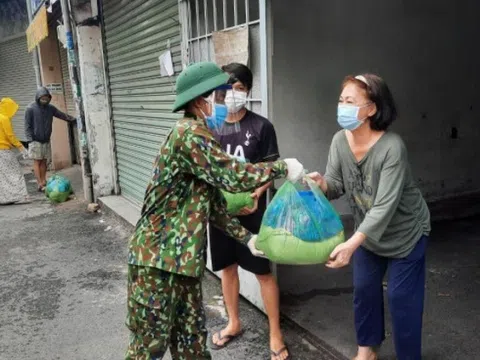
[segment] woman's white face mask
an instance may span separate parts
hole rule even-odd
[[[225,105],[227,106],[228,112],[233,114],[237,113],[243,109],[244,109],[247,103],[247,93],[242,91],[230,90],[229,89],[226,93],[225,98]]]

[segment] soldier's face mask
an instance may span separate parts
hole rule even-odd
[[[206,97],[202,97],[201,107],[199,108],[200,112],[202,115],[204,120],[205,120],[210,116],[212,115],[214,105],[213,94]]]

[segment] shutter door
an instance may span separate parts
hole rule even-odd
[[[68,64],[68,55],[66,50],[60,42],[59,44],[60,50],[60,57],[62,70],[63,84],[64,93],[67,110],[67,114],[75,115],[76,111],[76,108],[72,90],[70,79]]]
[[[179,117],[171,111],[175,96],[174,91],[175,78],[161,77],[160,72],[159,56],[168,49],[169,43],[173,59],[176,75],[181,71],[180,25],[178,11],[178,0],[128,0],[104,0],[103,4],[108,71],[119,181],[122,195],[137,203],[142,203],[147,184],[151,177],[152,165],[161,143]]]
[[[68,62],[68,54],[66,50],[60,42],[59,44],[59,48],[61,65],[62,69],[63,85],[64,94],[66,105],[67,113],[75,117],[76,111],[76,106],[71,85]],[[68,124],[72,128],[69,130],[70,136],[74,136],[71,140],[75,148],[74,154],[76,158],[76,163],[80,165],[80,155],[79,142],[78,129],[76,126]]]
[[[19,109],[13,120],[13,126],[16,136],[21,140],[25,140],[24,125],[24,115],[26,107],[35,100],[36,86],[36,79],[32,61],[33,61],[32,55],[27,52],[26,36],[22,36],[17,38],[0,43],[0,98],[6,97],[10,97],[16,101],[19,105]]]

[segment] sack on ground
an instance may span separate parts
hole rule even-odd
[[[236,193],[236,194],[225,192],[227,191],[222,191],[222,195],[223,194],[227,203],[227,211],[232,215],[238,215],[240,211],[244,208],[253,208],[254,204],[254,200],[249,192],[243,193]]]
[[[272,261],[280,264],[303,265],[319,264],[327,262],[332,251],[345,240],[343,226],[339,216],[321,190],[314,182],[307,180],[306,184],[294,184],[287,182],[280,188],[265,212],[256,245]]]
[[[69,196],[73,193],[70,181],[66,177],[57,174],[49,178],[47,182],[46,189],[46,196],[53,202],[58,203],[62,203],[68,200]]]

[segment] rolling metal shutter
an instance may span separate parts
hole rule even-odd
[[[32,61],[33,61],[32,55],[27,52],[27,47],[26,38],[23,34],[22,36],[2,42],[0,40],[0,98],[6,97],[10,97],[16,101],[19,105],[19,109],[13,120],[13,126],[16,136],[21,140],[25,140],[24,121],[25,108],[35,99],[36,87],[36,79]]]
[[[68,63],[68,57],[67,50],[59,43],[60,60],[62,69],[63,85],[64,94],[65,98],[67,113],[74,116],[76,113],[76,107],[71,85]]]
[[[117,160],[119,181],[122,195],[137,203],[142,203],[147,184],[151,177],[152,165],[161,143],[179,116],[171,112],[175,96],[174,89],[175,77],[160,77],[159,55],[171,48],[176,75],[181,71],[181,56],[180,29],[178,9],[178,0],[136,0],[132,1],[120,0],[103,0],[106,54]]]
[[[63,88],[67,112],[67,113],[75,117],[76,111],[76,106],[71,85],[70,77],[69,73],[68,56],[67,50],[63,46],[60,42],[59,45],[60,59],[62,70],[63,84]],[[74,151],[72,151],[72,157],[75,156],[74,162],[78,164],[81,162],[80,155],[79,143],[78,128],[72,124],[69,124],[69,133],[71,144],[71,146],[74,146]]]

